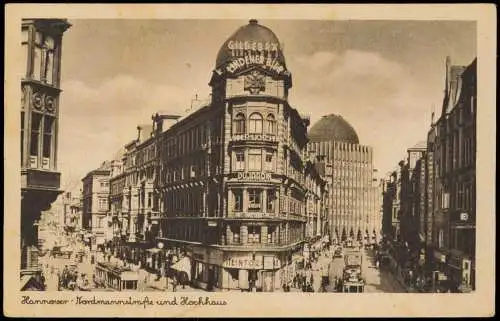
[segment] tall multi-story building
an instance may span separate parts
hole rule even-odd
[[[467,291],[475,287],[475,205],[476,199],[475,190],[476,132],[476,105],[477,97],[476,86],[476,59],[468,66],[458,66],[452,65],[448,56],[446,63],[446,72],[445,93],[441,115],[431,129],[433,141],[432,146],[434,175],[430,178],[433,186],[432,205],[433,228],[432,245],[434,249],[434,266],[438,274],[437,278],[447,280],[451,288]]]
[[[168,264],[168,253],[184,253],[184,268],[194,286],[223,290],[234,289],[259,289],[263,291],[273,291],[292,278],[296,260],[302,257],[305,242],[317,240],[324,232],[324,213],[322,199],[326,187],[316,167],[316,155],[307,151],[307,127],[310,121],[289,105],[287,98],[292,82],[278,38],[271,30],[251,20],[249,24],[240,28],[223,44],[217,56],[215,69],[209,84],[212,88],[211,100],[182,119],[177,116],[159,114],[153,115],[152,135],[143,136],[143,125],[139,130],[139,137],[125,146],[126,152],[123,158],[123,167],[111,180],[110,209],[115,229],[115,249],[126,259],[158,269]],[[176,121],[167,128],[167,119]],[[156,244],[151,244],[152,237],[156,237]]]
[[[41,269],[38,262],[37,235],[37,223],[40,218],[41,212],[49,208],[51,203],[55,201],[60,193],[60,174],[57,170],[57,145],[58,133],[60,84],[62,35],[71,26],[65,19],[23,19],[21,27],[22,37],[22,49],[24,68],[21,83],[22,94],[21,99],[21,159],[21,289],[27,289],[32,288],[39,289],[44,287],[41,281]]]
[[[90,171],[82,180],[83,185],[82,200],[82,228],[88,232],[85,237],[85,240],[91,244],[93,249],[97,247],[102,247],[106,242],[106,238],[108,227],[108,219],[107,215],[108,211],[109,187],[109,180],[111,169],[110,162],[106,161],[97,169]]]
[[[321,189],[307,190],[306,173],[318,184],[322,181],[307,163],[306,157],[307,129],[309,122],[288,104],[287,98],[292,82],[278,38],[271,30],[251,20],[249,24],[240,28],[223,44],[217,56],[215,69],[209,85],[213,88],[211,105],[203,107],[170,127],[159,139],[160,161],[159,186],[162,204],[161,236],[157,239],[165,244],[184,247],[191,262],[191,274],[195,286],[223,289],[243,289],[256,288],[270,292],[292,277],[293,260],[302,253],[308,217],[316,216],[316,229],[320,228],[321,202]],[[308,210],[306,206],[308,196],[312,207]]]
[[[381,227],[380,208],[381,204],[378,180],[373,176],[376,171],[373,167],[373,152],[371,147],[360,145],[358,137],[352,126],[340,116],[332,114],[327,116],[323,116],[309,131],[309,148],[314,151],[322,160],[320,164],[322,177],[328,182],[328,196],[325,200],[325,205],[328,210],[329,233],[333,240],[338,242],[347,240],[362,241],[369,244],[375,243],[380,239]]]
[[[141,125],[137,127],[138,133],[137,138],[126,144],[123,150],[117,154],[111,164],[110,192],[109,197],[110,206],[108,214],[110,218],[111,232],[109,239],[111,249],[122,258],[129,261],[146,265],[146,255],[145,251],[149,248],[154,247],[159,225],[159,194],[155,189],[155,183],[157,175],[157,165],[158,161],[156,139],[151,125]]]

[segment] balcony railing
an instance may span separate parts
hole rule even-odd
[[[248,243],[242,244],[241,242],[239,243],[233,243],[219,244],[219,246],[230,247],[232,246],[244,249],[253,249],[253,248],[257,249],[268,248],[283,247],[292,244],[288,242],[282,242],[262,243]]]
[[[284,218],[276,213],[272,213],[254,212],[230,212],[227,217],[230,218],[248,218],[263,219],[270,218],[275,219]]]
[[[56,172],[48,171],[43,171],[32,169],[27,169],[22,172],[22,188],[47,188],[57,190],[60,186],[60,173]]]

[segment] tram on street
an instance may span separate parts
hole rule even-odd
[[[139,277],[138,273],[133,271],[128,268],[122,267],[117,266],[113,264],[105,262],[98,262],[95,268],[95,277],[94,281],[97,287],[102,288],[109,289],[117,291],[135,291],[138,289],[138,285]]]

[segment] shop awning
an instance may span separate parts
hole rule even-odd
[[[151,249],[147,249],[147,251],[153,254],[159,253],[161,250],[157,248],[149,248]]]
[[[184,272],[188,275],[188,279],[191,279],[191,260],[187,257],[185,257],[183,258],[171,266],[172,269],[180,272]]]

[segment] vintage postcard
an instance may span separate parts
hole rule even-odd
[[[313,5],[189,4],[165,5],[135,4],[47,5],[11,4],[6,7],[4,210],[4,311],[7,316],[171,317],[248,316],[352,317],[363,316],[494,316],[495,211],[494,207],[496,56],[496,11],[493,5]]]

